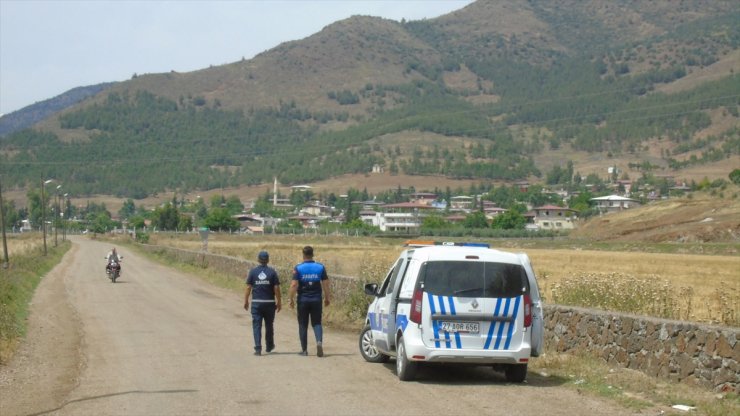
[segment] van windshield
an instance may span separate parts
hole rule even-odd
[[[429,261],[422,265],[420,273],[424,283],[424,290],[434,295],[462,297],[507,298],[515,297],[527,292],[527,279],[525,270],[521,265],[504,263],[460,261]]]

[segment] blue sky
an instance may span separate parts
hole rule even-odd
[[[0,114],[5,114],[79,86],[130,79],[134,73],[185,72],[250,58],[283,42],[307,37],[333,22],[355,15],[372,15],[397,20],[417,20],[436,17],[467,6],[472,0],[347,0],[317,1],[309,0],[215,1],[181,0],[175,1],[105,0],[68,1],[62,0],[0,0]]]

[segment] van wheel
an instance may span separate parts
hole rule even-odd
[[[401,381],[410,381],[414,379],[419,366],[418,362],[409,361],[406,355],[406,351],[404,341],[402,336],[398,341],[397,352],[396,365],[397,375]]]
[[[387,355],[380,353],[374,345],[372,333],[370,325],[366,325],[361,332],[359,339],[359,347],[362,357],[367,361],[373,363],[383,363],[388,361],[390,357]]]
[[[505,376],[507,381],[512,382],[519,383],[523,382],[526,378],[528,364],[512,364],[506,366],[505,371]]]

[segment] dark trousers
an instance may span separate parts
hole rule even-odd
[[[274,321],[276,310],[276,303],[260,302],[252,302],[251,308],[253,333],[256,351],[261,351],[262,347],[261,341],[262,339],[262,324],[263,318],[265,325],[265,338],[267,349],[274,349]]]
[[[317,342],[322,342],[322,328],[321,324],[322,310],[322,301],[313,301],[309,302],[298,302],[297,309],[299,332],[299,338],[303,352],[307,350],[307,331],[310,317],[311,324]]]

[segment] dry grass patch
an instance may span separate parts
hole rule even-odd
[[[557,380],[575,389],[610,398],[627,407],[640,413],[653,414],[682,414],[670,407],[679,404],[694,406],[697,414],[719,416],[740,414],[740,398],[735,393],[719,394],[690,384],[670,382],[651,377],[639,371],[623,368],[612,368],[601,360],[592,357],[548,352],[542,356],[530,362],[530,375]]]
[[[507,247],[506,251],[524,251],[531,257],[546,302],[569,304],[701,322],[709,322],[740,325],[740,256],[674,254],[641,252],[550,249]],[[251,260],[255,259],[258,252],[264,249],[270,252],[272,265],[277,268],[283,280],[289,279],[292,268],[302,260],[301,248],[309,244],[315,246],[316,260],[325,264],[330,275],[358,277],[358,290],[365,282],[379,282],[402,250],[402,240],[309,235],[305,236],[240,236],[212,234],[208,246],[210,252]],[[201,241],[194,235],[172,237],[155,233],[152,237],[152,243],[192,250],[200,250]],[[352,308],[362,308],[364,302],[352,298]],[[529,243],[512,241],[511,245]],[[353,310],[347,314],[354,316],[358,313]]]
[[[31,233],[11,234],[6,234],[6,240],[8,248],[8,254],[10,259],[16,256],[24,256],[34,252],[43,250],[43,237],[41,233],[35,232],[29,232]],[[53,246],[53,234],[50,239],[48,234],[47,235],[47,248]]]
[[[547,250],[535,249],[527,251],[536,269],[542,292],[548,301],[579,306],[587,306],[675,319],[740,325],[740,257],[634,252],[616,252],[565,250]]]

